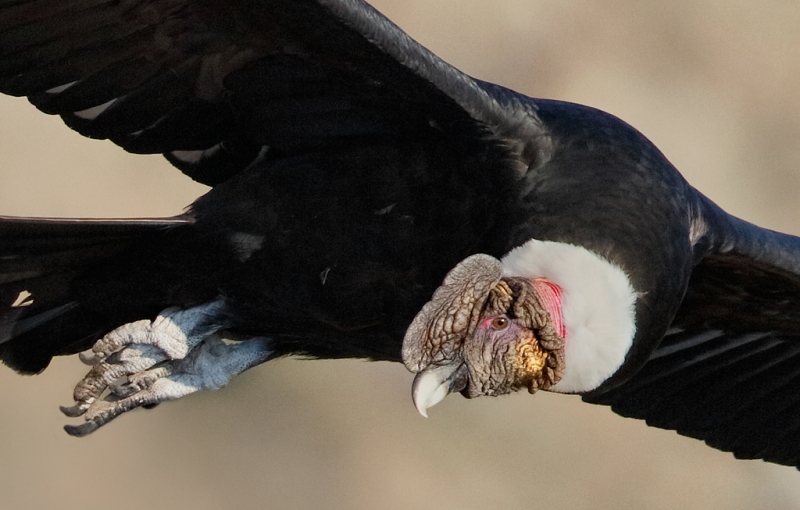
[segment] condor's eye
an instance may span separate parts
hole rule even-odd
[[[498,317],[493,319],[491,323],[492,328],[496,330],[502,330],[508,327],[509,323],[509,319],[505,317]]]

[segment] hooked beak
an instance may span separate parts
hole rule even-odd
[[[435,366],[430,366],[421,371],[415,376],[412,387],[412,398],[415,406],[421,415],[427,418],[427,409],[434,406],[446,397],[450,392],[460,392],[466,387],[468,380],[468,370],[464,362]]]

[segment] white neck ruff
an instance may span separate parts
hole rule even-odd
[[[638,295],[633,288],[627,275],[622,269],[594,253],[582,247],[564,243],[532,239],[508,253],[502,260],[505,276],[545,278],[562,288],[562,309],[564,323],[566,327],[565,366],[564,377],[549,390],[564,393],[580,393],[593,390],[618,370],[631,346],[636,331],[635,318],[635,305]]]

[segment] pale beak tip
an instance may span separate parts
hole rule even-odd
[[[426,418],[428,417],[427,410],[435,405],[445,398],[451,391],[453,387],[454,378],[461,369],[460,365],[454,366],[446,366],[430,367],[423,370],[416,375],[412,387],[412,399],[416,408],[421,415]]]

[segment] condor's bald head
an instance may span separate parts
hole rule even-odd
[[[465,397],[472,398],[485,395],[502,395],[526,388],[532,393],[541,389],[548,389],[562,378],[564,367],[564,340],[555,327],[551,316],[539,296],[535,282],[524,277],[504,277],[500,261],[488,255],[478,254],[465,259],[452,270],[408,328],[403,343],[403,360],[409,370],[416,373],[412,393],[416,408],[427,417],[426,410],[440,401],[450,392],[461,392]]]

